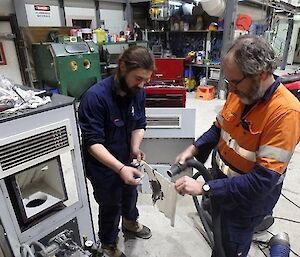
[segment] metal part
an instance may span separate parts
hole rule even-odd
[[[150,165],[143,161],[136,163],[138,168],[143,171],[148,175],[149,180],[152,191],[152,200],[154,205],[157,201],[158,200],[163,200],[164,198],[164,193],[163,193],[161,184],[156,175],[157,171],[156,173],[155,171]]]
[[[236,13],[238,4],[238,0],[232,0],[230,1],[226,1],[225,11],[224,22],[224,26],[222,44],[223,46],[221,52],[221,60],[225,54],[227,49],[226,48],[229,42],[232,42],[234,36]],[[226,90],[225,84],[223,80],[224,79],[219,79],[218,84],[218,92],[222,91],[221,90],[225,92]],[[223,72],[221,68],[220,73],[220,78],[224,77],[223,76]]]
[[[283,70],[286,68],[287,62],[289,51],[291,39],[294,25],[294,19],[289,19],[288,22],[288,29],[286,38],[285,43],[285,45],[283,53],[282,60],[280,68]]]
[[[59,12],[61,24],[61,26],[66,26],[66,18],[65,9],[64,0],[58,0],[59,4]]]
[[[152,190],[152,198],[153,204],[157,204],[158,208],[166,217],[170,219],[171,223],[171,226],[174,226],[176,206],[177,196],[177,192],[176,192],[174,183],[170,179],[163,176],[157,171],[150,166],[149,164],[144,161],[139,161],[141,162],[136,162],[138,167],[141,171],[146,173]]]
[[[288,233],[282,232],[278,234],[273,236],[270,240],[269,242],[270,248],[270,256],[273,257],[279,257],[277,256],[284,257],[288,257],[290,252],[290,245]]]
[[[12,33],[0,33],[0,39],[13,40],[16,38],[16,35]]]
[[[87,257],[91,256],[91,253],[82,249],[77,243],[72,240],[72,235],[73,231],[68,230],[64,230],[49,240],[47,246],[37,241],[33,241],[28,247],[25,243],[21,247],[21,256],[26,257],[28,254],[32,256],[43,257],[50,257],[54,256],[61,257]]]
[[[266,0],[247,0],[247,1],[261,5],[268,6],[273,8],[277,10],[282,10],[289,13],[296,14],[298,11],[299,13],[299,8],[296,8],[296,7],[286,3],[284,1],[272,0],[274,1]]]

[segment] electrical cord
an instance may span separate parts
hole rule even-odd
[[[287,218],[282,217],[274,216],[274,219],[278,219],[283,220],[290,222],[297,223],[295,224],[300,224],[300,221],[295,220]],[[285,195],[282,193],[280,194],[289,202],[296,207],[300,209],[300,206],[290,199]],[[296,253],[291,249],[290,250],[291,252],[297,256],[299,256],[300,257],[300,255]],[[273,237],[275,235],[269,231],[266,232],[270,233]]]
[[[267,248],[265,245],[263,249],[261,245],[262,244],[257,244],[257,245],[259,249],[263,254],[265,257],[268,257],[266,253],[263,251]]]
[[[282,193],[280,194],[288,201],[295,206],[300,209],[300,206],[293,201],[291,200],[286,196]]]
[[[252,242],[257,245],[258,249],[263,253],[263,255],[267,257],[267,254],[263,251],[268,248],[268,246],[269,242],[267,241],[265,241],[254,239],[253,238]]]
[[[300,221],[298,221],[286,218],[275,216],[273,216],[274,219],[278,219],[287,221],[295,223],[300,224]]]

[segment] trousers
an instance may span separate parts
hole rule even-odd
[[[137,220],[139,215],[138,210],[136,206],[137,200],[137,190],[136,186],[127,185],[123,181],[118,175],[113,172],[103,174],[102,175],[100,171],[97,176],[89,177],[93,188],[94,193],[94,197],[99,206],[98,222],[99,228],[98,236],[102,244],[115,244],[116,242],[119,231],[119,224],[121,216],[129,220]]]
[[[247,257],[251,244],[255,228],[258,225],[262,222],[264,216],[252,217],[234,218],[228,213],[221,213],[221,221],[222,227],[221,231],[222,235],[222,243],[223,247],[226,257]],[[217,257],[217,250],[213,249],[212,257]]]

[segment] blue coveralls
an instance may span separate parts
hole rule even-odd
[[[255,164],[252,172],[241,176],[228,178],[225,174],[223,174],[216,164],[213,163],[212,168],[213,174],[215,179],[209,182],[211,190],[211,198],[220,210],[222,235],[223,245],[226,256],[231,257],[246,257],[251,245],[253,235],[255,227],[260,224],[264,217],[271,214],[274,207],[280,195],[282,187],[282,183],[278,183],[280,174]],[[217,146],[220,136],[220,129],[213,125],[210,129],[197,139],[194,143],[198,150],[199,154],[197,158],[200,162],[205,162],[210,152]],[[267,102],[281,82],[279,77],[266,92],[262,100]],[[213,257],[218,257],[213,251]],[[260,197],[255,196],[260,195]]]
[[[145,109],[145,92],[141,90],[133,97],[122,97],[117,94],[117,89],[118,83],[113,76],[110,76],[90,88],[81,99],[78,115],[79,115],[79,122],[82,133],[83,141],[83,151],[87,176],[93,185],[95,199],[99,205],[99,238],[102,244],[112,244],[116,243],[116,239],[119,231],[118,227],[121,215],[130,220],[136,220],[139,214],[136,206],[137,198],[137,193],[136,186],[126,185],[120,177],[112,170],[99,162],[88,153],[87,148],[94,144],[102,144],[113,156],[126,165],[130,165],[132,160],[130,154],[131,132],[136,129],[145,129],[146,124]]]

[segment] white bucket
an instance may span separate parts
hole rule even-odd
[[[224,15],[225,9],[225,0],[201,0],[200,2],[204,11],[211,16],[221,17]]]
[[[184,15],[192,15],[192,11],[194,7],[194,4],[184,3],[182,6],[182,8]]]

